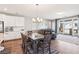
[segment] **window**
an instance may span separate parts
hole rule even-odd
[[[78,26],[79,28],[78,22],[79,24],[79,18],[77,17],[73,17],[71,18],[67,18],[58,20],[57,23],[57,28],[58,28],[57,32],[62,34],[73,35],[78,36],[78,31],[79,33]]]

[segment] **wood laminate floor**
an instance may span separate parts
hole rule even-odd
[[[51,49],[54,49],[59,51],[61,55],[62,54],[79,54],[79,45],[77,45],[70,43],[59,40],[52,40],[51,43]],[[11,54],[22,54],[23,53],[22,50],[21,46],[22,42],[20,38],[19,40],[15,40],[9,41],[4,42],[4,47],[5,47],[11,51]]]
[[[11,54],[22,54],[23,53],[22,50],[21,43],[22,45],[22,40],[20,39],[16,40],[5,41],[2,45],[4,45],[4,47],[11,51]]]
[[[59,51],[61,55],[62,54],[79,54],[79,45],[78,45],[71,43],[66,42],[59,40],[52,40],[51,44],[51,48]]]

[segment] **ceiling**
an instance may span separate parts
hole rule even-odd
[[[79,14],[79,4],[41,4],[37,5],[33,4],[0,4],[0,12],[5,12],[14,14],[18,14],[30,17],[34,17],[38,16],[42,18],[49,19],[53,19],[57,18],[66,17],[70,16],[77,15]]]

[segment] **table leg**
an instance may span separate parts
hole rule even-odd
[[[35,39],[33,42],[33,46],[34,54],[37,54],[37,43],[38,43]]]

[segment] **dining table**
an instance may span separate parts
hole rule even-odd
[[[37,50],[38,46],[37,48],[38,41],[41,41],[39,40],[44,38],[44,35],[37,33],[32,33],[32,34],[28,36],[32,41],[33,43],[33,53],[36,54],[39,52]]]

